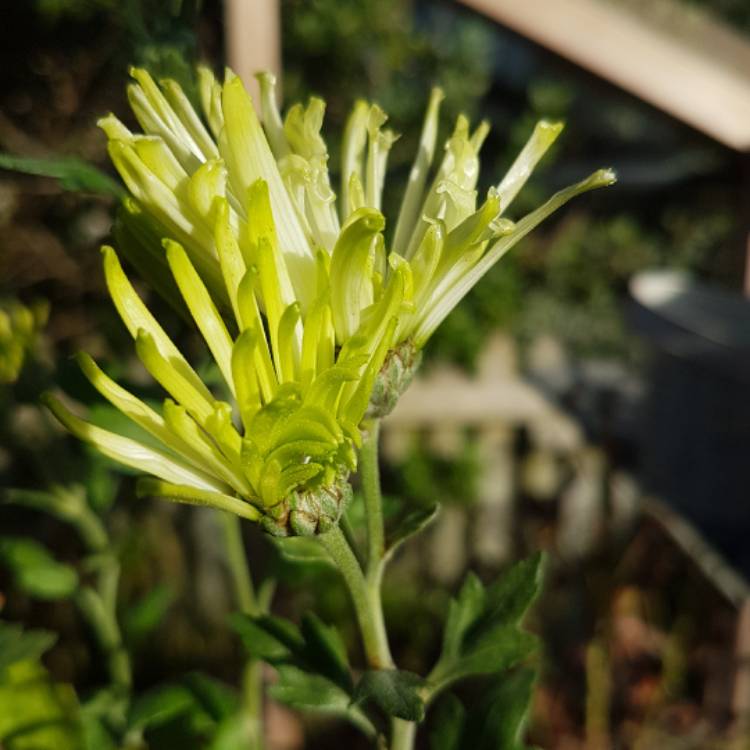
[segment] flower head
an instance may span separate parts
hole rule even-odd
[[[214,234],[227,295],[233,312],[233,335],[183,247],[172,240],[164,240],[166,259],[180,294],[220,371],[228,400],[219,399],[210,391],[146,307],[125,274],[113,248],[103,247],[105,280],[119,314],[135,340],[136,353],[148,371],[169,395],[160,414],[109,378],[86,353],[78,356],[82,371],[97,390],[145,432],[148,438],[138,441],[104,430],[75,416],[54,395],[44,397],[49,408],[70,431],[116,461],[151,474],[155,479],[141,481],[138,492],[186,502],[212,505],[261,522],[274,534],[311,534],[335,524],[349,495],[348,473],[356,467],[355,449],[360,443],[359,424],[365,414],[373,384],[393,340],[397,318],[366,327],[337,351],[334,340],[326,255],[318,253],[316,296],[303,322],[299,302],[289,297],[282,282],[280,258],[266,183],[259,179],[249,190],[248,210],[254,229],[247,251],[259,264],[248,263],[230,228],[228,206],[219,203]]]
[[[485,122],[473,130],[461,115],[434,171],[441,91],[433,89],[403,201],[390,242],[381,208],[388,153],[397,136],[384,126],[388,118],[379,106],[357,101],[345,128],[341,153],[341,177],[338,201],[328,171],[328,150],[321,134],[325,105],[319,98],[291,107],[283,121],[276,106],[273,76],[261,74],[262,124],[239,78],[228,71],[222,84],[204,67],[199,70],[200,115],[174,81],[155,82],[147,72],[135,69],[128,96],[144,134],[133,133],[112,114],[99,122],[108,136],[110,155],[129,191],[114,231],[117,246],[162,295],[189,310],[224,379],[227,397],[221,401],[209,391],[135,293],[111,248],[103,250],[108,288],[144,365],[170,395],[160,415],[112,381],[84,354],[80,366],[97,389],[158,442],[153,446],[110,433],[81,421],[51,396],[48,405],[73,433],[96,444],[107,455],[159,478],[141,483],[142,491],[188,502],[208,503],[259,520],[276,533],[312,533],[336,522],[347,493],[347,475],[354,467],[362,417],[386,414],[411,378],[422,348],[439,324],[492,265],[547,216],[577,194],[614,182],[612,171],[602,170],[557,194],[515,224],[502,215],[561,130],[559,123],[541,122],[503,180],[478,201],[479,152],[489,129]]]

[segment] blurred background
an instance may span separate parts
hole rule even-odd
[[[286,105],[318,94],[328,102],[324,129],[336,173],[340,134],[354,99],[367,96],[381,104],[401,137],[391,152],[385,214],[398,207],[431,84],[446,90],[441,130],[446,137],[458,112],[489,121],[493,129],[483,149],[480,191],[499,180],[541,116],[566,120],[567,129],[516,202],[516,216],[599,166],[613,166],[620,177],[616,187],[580,198],[554,217],[490,272],[433,337],[421,376],[383,426],[385,492],[419,506],[441,501],[443,512],[420,541],[401,552],[385,584],[385,605],[399,666],[422,673],[436,653],[448,598],[470,567],[489,579],[522,554],[544,547],[552,557],[545,593],[530,623],[545,643],[529,736],[538,747],[558,750],[747,748],[750,736],[750,509],[747,496],[750,435],[750,305],[746,299],[750,217],[750,7],[746,0],[438,0],[293,0],[223,3],[207,0],[6,0],[0,6],[0,148],[6,165],[49,175],[51,158],[63,179],[0,170],[0,473],[6,502],[24,491],[83,496],[105,520],[122,565],[119,608],[140,691],[197,669],[236,685],[239,647],[225,632],[231,601],[222,546],[210,519],[200,512],[134,499],[132,478],[61,432],[38,406],[39,393],[57,383],[88,407],[97,423],[116,427],[118,418],[84,381],[70,355],[84,348],[112,375],[157,398],[105,293],[98,247],[109,238],[116,200],[93,189],[84,161],[112,174],[96,119],[111,110],[130,124],[125,88],[130,63],[176,79],[194,93],[193,65],[203,60],[219,71],[228,59],[244,76],[266,64],[278,73]],[[63,523],[38,511],[0,503],[0,612],[5,619],[60,634],[44,662],[56,682],[74,686],[82,701],[102,679],[103,666],[65,586],[66,576],[86,577],[80,544]],[[281,580],[274,607],[290,617],[311,607],[346,629],[355,650],[346,597],[332,574],[283,560],[259,534],[246,530],[254,567]],[[303,720],[273,703],[269,717],[275,748],[358,747],[355,736],[321,719]],[[186,727],[178,715],[155,730],[154,747],[204,748],[200,725]],[[30,559],[41,573],[27,581]]]

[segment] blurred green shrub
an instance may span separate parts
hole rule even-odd
[[[26,358],[35,346],[39,333],[47,321],[49,310],[49,305],[42,301],[26,306],[15,300],[11,300],[0,304],[0,384],[7,384],[15,382],[20,373]]]

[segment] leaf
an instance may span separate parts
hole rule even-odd
[[[33,158],[0,153],[0,168],[27,174],[50,177],[56,179],[65,190],[106,195],[118,198],[123,196],[125,191],[119,184],[106,174],[84,160],[74,157]]]
[[[429,734],[429,742],[430,750],[462,750],[462,735],[464,728],[466,716],[466,711],[462,703],[451,692],[442,697],[435,710],[433,719]]]
[[[114,736],[119,734],[118,729],[126,725],[128,702],[129,698],[122,690],[115,687],[110,687],[99,690],[87,697],[81,708],[81,718],[83,737],[83,747],[87,750],[118,750],[118,744]]]
[[[78,575],[72,567],[58,562],[38,543],[28,539],[17,537],[0,537],[0,562],[10,569],[15,583],[21,590],[30,596],[41,599],[56,599],[70,597],[78,589]]]
[[[451,601],[445,627],[441,656],[428,678],[431,698],[455,681],[474,675],[490,674],[508,669],[529,656],[537,647],[537,638],[519,628],[522,618],[540,591],[544,559],[540,553],[516,564],[497,582],[486,589],[473,573],[468,575],[457,597]]]
[[[408,508],[404,515],[399,518],[387,535],[386,544],[387,549],[391,553],[410,537],[418,533],[436,518],[440,506],[437,503],[427,507]]]
[[[460,652],[465,633],[477,620],[483,612],[485,603],[485,593],[483,585],[474,573],[469,571],[457,598],[451,601],[445,627],[443,643],[443,655],[448,656],[457,656]]]
[[[34,630],[24,631],[20,625],[0,621],[0,673],[15,663],[23,661],[36,661],[55,644],[57,637],[54,633],[41,630]]]
[[[77,698],[71,686],[53,683],[45,669],[36,661],[18,661],[0,673],[0,746],[12,750],[79,750],[81,746],[81,736]]]
[[[233,691],[218,681],[199,673],[191,673],[179,683],[171,683],[157,687],[140,696],[134,701],[128,716],[128,727],[132,730],[153,730],[177,720],[196,729],[200,727],[210,728],[232,715],[237,710],[237,701]]]
[[[472,636],[486,627],[490,627],[499,622],[518,625],[524,615],[541,590],[544,564],[544,557],[542,553],[537,553],[515,564],[495,583],[486,590],[486,604],[485,613],[476,628],[472,630]]]
[[[424,679],[412,672],[393,670],[369,670],[363,674],[355,689],[353,701],[358,705],[372,701],[388,715],[410,721],[422,721],[425,711],[425,705],[419,691],[425,684]]]
[[[300,655],[306,661],[318,672],[328,678],[349,693],[353,688],[351,672],[345,645],[338,631],[334,627],[324,624],[314,613],[306,613],[302,619],[302,634],[305,640],[305,646]]]
[[[470,747],[474,750],[527,750],[523,738],[528,718],[535,678],[534,670],[520,669],[499,681],[495,685],[469,714],[466,723],[467,730],[462,740],[462,747]]]
[[[168,684],[149,691],[139,696],[134,702],[128,715],[128,725],[130,729],[141,729],[157,727],[166,723],[181,715],[194,710],[196,704],[195,697],[186,686],[178,684]]]
[[[329,679],[319,674],[312,674],[292,666],[282,666],[278,668],[279,681],[269,688],[269,694],[275,699],[299,710],[314,710],[345,714],[349,710],[350,702],[350,695]]]
[[[537,649],[538,639],[532,634],[521,630],[514,626],[501,625],[490,631],[481,640],[465,647],[463,653],[457,658],[445,663],[444,667],[433,672],[430,678],[438,690],[465,677],[496,673],[508,669],[529,656]]]
[[[292,536],[294,537],[270,537],[271,541],[279,551],[283,559],[287,562],[308,567],[314,565],[329,567],[335,567],[333,560],[320,542],[313,537]]]
[[[231,616],[230,621],[232,625],[241,637],[244,645],[250,655],[273,664],[283,663],[291,659],[304,645],[304,641],[298,627],[291,621],[269,615],[255,617],[239,613]]]
[[[230,687],[210,676],[199,672],[193,672],[183,677],[183,684],[191,691],[197,702],[213,720],[220,721],[226,719],[236,711],[238,702],[236,693]]]
[[[123,630],[126,637],[129,641],[140,642],[154,630],[162,621],[175,597],[175,592],[171,587],[165,584],[160,584],[155,587],[139,601],[129,606],[124,616],[123,623]]]

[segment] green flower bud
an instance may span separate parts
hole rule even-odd
[[[391,413],[400,397],[406,390],[412,381],[418,369],[422,359],[422,352],[414,345],[413,341],[409,340],[400,344],[389,352],[375,380],[366,415],[369,418],[382,418]]]

